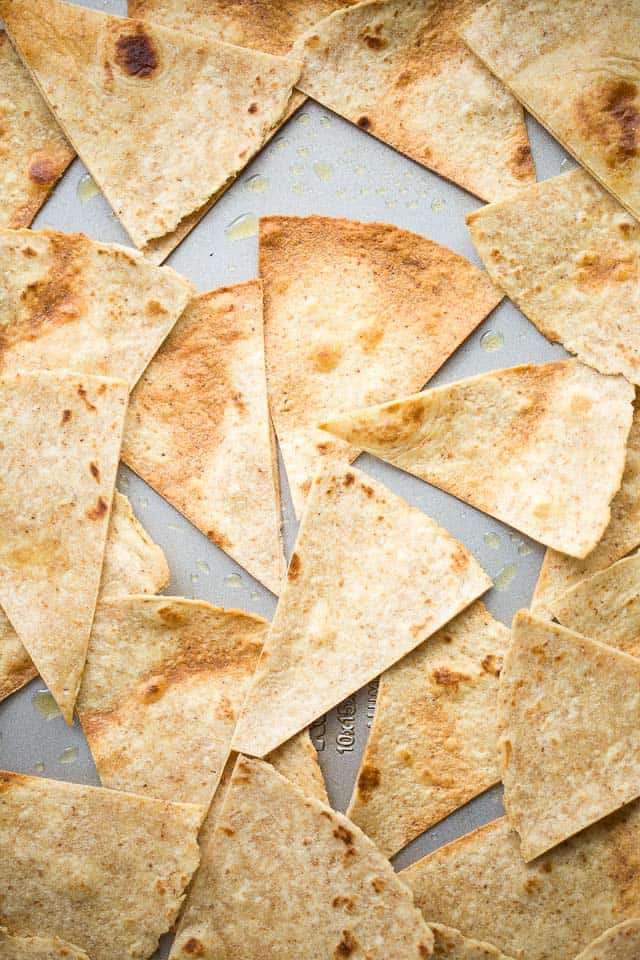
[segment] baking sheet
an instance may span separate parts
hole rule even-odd
[[[257,256],[256,217],[268,214],[320,214],[391,223],[430,237],[480,265],[464,221],[465,215],[481,205],[474,197],[402,156],[310,100],[280,131],[167,261],[203,291],[255,277]],[[487,572],[499,583],[484,599],[493,615],[508,625],[515,611],[529,604],[544,550],[502,524],[386,464],[364,455],[357,465],[435,519],[472,551]],[[129,470],[121,466],[118,487],[130,498],[136,515],[166,554],[173,575],[166,593],[203,599],[222,606],[237,607],[272,618],[276,599],[201,534]],[[69,728],[59,716],[47,717],[42,713],[44,684],[38,679],[0,705],[0,768],[96,785],[98,778],[78,723]],[[567,355],[561,347],[549,344],[511,303],[503,302],[432,379],[430,386],[527,361],[542,362]],[[373,683],[316,723],[312,731],[333,806],[343,811],[348,803],[376,703]],[[104,198],[88,189],[86,170],[76,159],[32,226],[84,232],[95,239],[130,243]],[[399,869],[437,847],[502,814],[501,791],[495,787],[411,843],[393,861]],[[535,121],[527,120],[539,180],[556,175],[574,164],[560,147]],[[285,545],[289,554],[297,529],[285,477],[281,466]],[[126,0],[86,0],[83,5],[118,14],[126,13]]]

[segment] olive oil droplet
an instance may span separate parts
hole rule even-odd
[[[79,752],[78,747],[74,746],[65,748],[58,758],[58,762],[62,764],[69,764],[75,762],[78,758]]]
[[[85,203],[94,197],[100,194],[100,190],[96,183],[90,174],[86,173],[79,181],[77,187],[77,195],[81,202]]]
[[[326,182],[332,179],[333,173],[333,169],[331,165],[324,162],[319,161],[314,164],[314,171],[319,179]]]
[[[242,585],[242,578],[237,573],[233,573],[228,575],[224,579],[224,584],[227,588],[236,589],[240,588]]]
[[[252,214],[244,214],[234,220],[226,229],[225,234],[231,240],[240,240],[249,238],[257,235],[258,231],[258,222],[256,216]]]
[[[254,193],[262,193],[266,191],[269,185],[269,181],[267,177],[260,175],[255,175],[248,179],[244,185],[246,191]]]
[[[507,590],[513,581],[515,577],[517,569],[515,564],[510,563],[504,566],[496,578],[494,583],[495,589],[501,592]]]
[[[480,342],[482,349],[489,353],[501,350],[504,345],[504,336],[499,331],[487,330],[482,336]]]
[[[493,550],[497,550],[500,548],[501,542],[500,536],[492,532],[484,534],[484,540],[486,544],[489,548]]]
[[[39,690],[33,695],[32,702],[35,709],[45,720],[50,721],[61,715],[58,705],[52,695],[46,690]]]

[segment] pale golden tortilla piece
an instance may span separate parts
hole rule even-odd
[[[0,772],[0,914],[3,923],[17,935],[41,931],[68,941],[87,952],[91,960],[144,960],[155,951],[159,937],[170,928],[176,918],[188,884],[199,862],[197,834],[204,810],[191,804],[174,804],[93,787],[31,777],[15,773]]]
[[[68,722],[72,721],[73,709],[82,673],[100,581],[128,396],[127,385],[122,381],[71,373],[32,372],[0,377],[0,434],[3,440],[0,455],[0,604]]]
[[[0,927],[0,956],[5,960],[89,960],[86,953],[73,945],[56,937],[47,937],[31,936],[25,937],[11,936],[5,928]]]
[[[535,172],[522,110],[519,104],[467,48],[456,32],[483,0],[373,0],[336,13],[311,28],[293,47],[292,55],[303,61],[303,71],[298,86],[302,91],[406,155],[484,199],[493,200],[514,194],[525,183],[535,182]]]
[[[55,0],[1,0],[0,9],[5,26],[66,133],[136,246],[143,250],[148,243],[173,232],[185,218],[202,208],[258,151],[284,113],[301,68],[297,62],[221,43],[198,35],[110,15]]]
[[[640,6],[637,0],[493,0],[476,11],[460,33],[475,53],[524,105],[632,214],[640,215],[640,72],[638,66],[638,50],[640,46]]]
[[[608,928],[627,918],[636,917],[640,896],[640,804],[634,803],[527,865],[521,857],[517,835],[511,831],[505,818],[495,821],[443,847],[401,872],[399,876],[413,891],[415,899],[429,922],[437,922],[459,929],[465,935],[491,943],[515,960],[575,960],[576,954]]]
[[[347,462],[355,457],[356,451],[318,431],[317,421],[420,389],[474,329],[500,301],[501,294],[484,273],[457,254],[421,236],[388,225],[319,217],[271,217],[260,220],[260,273],[264,284],[266,355],[271,409],[287,472],[296,511],[299,515],[320,456]]]
[[[170,268],[157,268],[135,251],[113,244],[98,243],[81,234],[68,234],[54,231],[0,230],[0,370],[7,372],[35,369],[72,369],[77,372],[121,378],[133,386],[185,308],[193,292],[192,285]]]
[[[563,595],[569,588],[595,573],[606,568],[632,551],[640,544],[640,411],[636,400],[631,428],[628,436],[626,461],[621,485],[611,504],[611,519],[598,544],[582,561],[550,549],[546,551],[531,603],[531,610],[539,618],[553,619],[550,606],[555,599]]]
[[[170,574],[166,559],[160,547],[153,542],[135,516],[128,499],[116,490],[114,494],[105,550],[100,587],[100,596],[106,596],[135,593],[158,593],[168,585]],[[30,657],[4,613],[0,609],[0,702],[37,676],[37,671]]]
[[[427,516],[366,475],[348,466],[324,471],[314,482],[290,562],[287,581],[234,736],[233,749],[262,757],[402,658],[490,588],[492,582],[465,548]]]
[[[283,956],[304,960],[323,958],[366,957],[372,960],[419,960],[431,956],[432,934],[413,903],[410,893],[375,846],[347,818],[316,799],[306,797],[267,764],[241,757],[235,767],[210,845],[203,849],[202,864],[191,888],[170,956],[172,960],[189,960],[197,955],[212,960],[268,960]],[[274,882],[274,866],[283,882]]]
[[[572,359],[537,365],[523,365],[476,376],[397,401],[366,409],[321,425],[323,429],[440,488],[551,548],[583,559],[597,544],[610,521],[610,504],[621,483],[632,416],[633,387],[621,377],[606,377]]]
[[[640,955],[640,919],[632,919],[623,922],[604,933],[576,958],[576,960],[636,960]]]
[[[504,805],[511,825],[520,836],[522,857],[528,862],[640,796],[640,660],[557,625],[534,618],[528,611],[520,611],[513,620],[511,644],[501,672],[498,701],[498,755],[504,787]]]
[[[441,924],[430,923],[429,925],[434,937],[434,947],[433,960],[513,960],[502,953],[495,947],[490,944],[465,937],[459,931]]]
[[[285,568],[280,529],[280,502],[266,385],[261,285],[256,280],[217,290],[195,297],[133,391],[128,412],[122,456],[125,462],[213,541],[275,594],[279,592]]]
[[[347,815],[374,841],[386,856],[392,856],[415,837],[500,780],[496,754],[497,742],[496,720],[498,679],[510,636],[508,629],[493,619],[480,600],[381,676],[374,718]]]
[[[73,158],[75,154],[52,115],[29,74],[14,51],[5,32],[0,29],[0,122],[2,129],[2,141],[0,145],[0,227],[16,228],[28,227]]]
[[[177,802],[191,802],[208,808],[227,760],[234,728],[269,626],[265,620],[240,611],[219,609],[205,602],[178,598],[133,596],[102,600],[97,606],[76,708],[103,786]]]
[[[473,240],[492,279],[498,284],[547,338],[559,342],[570,352],[603,373],[625,375],[631,382],[640,383],[640,225],[585,171],[578,169],[524,189],[518,196],[483,207],[466,218]]]
[[[306,795],[317,799],[329,805],[325,781],[318,760],[318,756],[308,730],[305,729],[267,755],[266,759],[281,775],[285,777],[297,787]]]

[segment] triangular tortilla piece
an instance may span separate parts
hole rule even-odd
[[[37,936],[19,937],[10,935],[4,928],[0,927],[0,956],[5,960],[89,960],[86,953],[73,945],[56,937],[41,937]]]
[[[68,234],[55,231],[0,230],[0,368],[5,372],[35,369],[72,369],[77,372],[121,378],[133,386],[185,308],[193,292],[191,284],[170,268],[157,268],[135,251],[115,244],[98,243],[81,234]]]
[[[315,479],[291,559],[287,579],[253,682],[235,732],[233,746],[236,751],[264,756],[406,655],[485,592],[492,582],[468,551],[435,522],[359,470],[347,467],[328,470]]]
[[[501,673],[498,706],[499,743],[498,753],[504,787],[504,804],[511,825],[520,835],[522,856],[528,862],[640,796],[640,660],[552,623],[537,620],[527,611],[520,611],[514,619],[511,644]]]
[[[437,922],[459,929],[467,936],[489,942],[517,960],[575,960],[576,954],[604,931],[622,920],[637,916],[640,893],[638,854],[640,847],[640,804],[636,803],[591,827],[529,865],[521,857],[517,835],[510,830],[506,818],[497,820],[441,848],[398,874],[413,891],[416,902],[429,922]]]
[[[431,638],[381,676],[374,717],[348,814],[389,858],[418,835],[500,780],[496,755],[497,743],[496,719],[498,679],[510,636],[506,627],[494,620],[480,601],[475,603]]]
[[[636,960],[640,955],[640,919],[631,919],[617,925],[600,936],[584,951],[575,960]]]
[[[169,929],[176,918],[189,881],[199,862],[197,833],[204,810],[194,805],[168,803],[93,787],[0,772],[0,882],[3,923],[16,934],[28,935],[38,930],[68,941],[86,952],[92,960],[142,960],[154,953],[160,936]]]
[[[434,937],[434,947],[433,960],[514,960],[502,953],[495,947],[490,944],[465,937],[459,931],[441,924],[429,924]]]
[[[196,296],[144,374],[130,400],[122,456],[125,462],[214,542],[277,595],[284,573],[284,558],[280,532],[280,511],[276,464],[266,387],[261,286],[257,280]]]
[[[325,781],[318,760],[318,756],[308,730],[305,729],[267,755],[266,759],[281,775],[285,777],[305,794],[329,804]]]
[[[0,578],[0,603],[68,723],[71,719],[83,668],[100,581],[128,395],[125,382],[79,374],[32,372],[0,377]]]
[[[462,257],[424,237],[387,225],[321,217],[272,217],[260,219],[260,273],[264,284],[266,353],[271,409],[298,515],[320,458],[338,457],[344,462],[354,458],[357,452],[333,441],[316,429],[318,421],[420,389],[473,330],[500,303],[501,295],[485,274]]]
[[[636,64],[640,39],[638,0],[618,0],[614,5],[608,0],[494,0],[479,8],[461,30],[463,38],[475,53],[541,123],[633,214],[640,215],[640,85]]]
[[[153,240],[170,234],[247,164],[284,113],[301,68],[297,62],[221,43],[190,33],[110,15],[55,0],[1,0],[0,9],[5,26],[45,96],[51,109],[135,244],[141,250]]]
[[[331,433],[440,488],[551,548],[583,559],[597,544],[609,523],[611,501],[620,487],[632,415],[633,387],[621,377],[606,377],[572,359],[539,365],[524,365],[479,375],[394,402],[356,412],[321,426]]]
[[[267,764],[241,757],[235,768],[210,845],[203,849],[202,864],[191,888],[170,956],[172,960],[189,960],[198,955],[211,960],[268,960],[279,955],[304,960],[366,956],[370,960],[423,960],[431,955],[432,934],[413,904],[410,893],[397,878],[387,860],[350,820],[317,800],[305,796]],[[274,864],[282,881],[274,884]]]
[[[613,646],[635,657],[640,657],[640,555],[624,559],[582,581],[550,604],[550,611],[563,626],[596,640]]]
[[[585,171],[578,169],[523,189],[516,197],[483,207],[466,218],[474,243],[491,277],[548,339],[559,342],[570,352],[603,373],[625,375],[631,382],[640,383],[640,225]]]
[[[449,0],[445,3],[430,0],[374,0],[334,14],[314,26],[295,45],[292,53],[304,63],[299,89],[416,161],[484,199],[493,200],[512,194],[536,178],[521,106],[468,50],[456,31],[483,0]]]
[[[531,603],[531,610],[540,619],[551,619],[550,604],[570,588],[584,579],[606,568],[632,551],[640,544],[640,408],[636,399],[631,429],[628,436],[626,460],[621,486],[611,504],[611,519],[602,537],[594,549],[582,561],[552,550],[546,551]]]
[[[265,620],[240,611],[219,609],[204,602],[177,598],[132,596],[105,600],[97,605],[81,688],[76,708],[101,780],[106,787],[178,802],[191,802],[208,808],[227,760],[234,728],[261,650],[268,624]]]
[[[2,149],[0,153],[0,227],[17,228],[28,227],[73,158],[75,154],[52,115],[29,74],[14,51],[5,32],[0,29],[0,95],[2,123]]]
[[[115,490],[107,537],[100,587],[100,596],[106,596],[126,594],[158,593],[167,586],[170,576],[166,559],[160,547],[153,542],[135,516],[127,498]],[[0,609],[0,702],[37,676],[37,671],[30,657],[4,613]]]

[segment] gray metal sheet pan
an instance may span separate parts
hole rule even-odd
[[[479,263],[463,217],[482,204],[474,197],[402,156],[310,100],[280,131],[167,261],[203,291],[255,277],[257,246],[255,217],[273,213],[304,215],[313,213],[389,223],[420,233]],[[434,518],[467,546],[498,584],[485,598],[492,614],[508,625],[515,611],[530,602],[543,553],[542,547],[457,500],[369,456],[362,456],[357,465]],[[128,469],[121,467],[118,486],[128,495],[141,522],[166,553],[173,577],[166,593],[203,599],[219,605],[237,607],[271,618],[276,599],[202,535]],[[69,728],[59,716],[47,720],[36,707],[43,684],[38,679],[0,705],[0,767],[77,782],[99,783],[91,757],[78,723]],[[565,356],[563,349],[547,342],[511,303],[504,301],[437,374],[430,385],[447,383],[470,375],[523,362],[541,362]],[[313,734],[333,805],[346,809],[374,710],[375,685],[369,685],[316,724]],[[101,194],[87,197],[84,166],[76,159],[33,225],[85,233],[98,240],[130,242]],[[500,788],[490,790],[414,841],[394,859],[401,868],[429,851],[502,814]],[[527,119],[539,180],[554,176],[573,164],[559,145],[534,121]],[[281,468],[285,543],[290,552],[296,528],[285,476]],[[118,14],[126,13],[126,0],[94,0],[83,5]],[[482,339],[489,330],[499,336]]]

